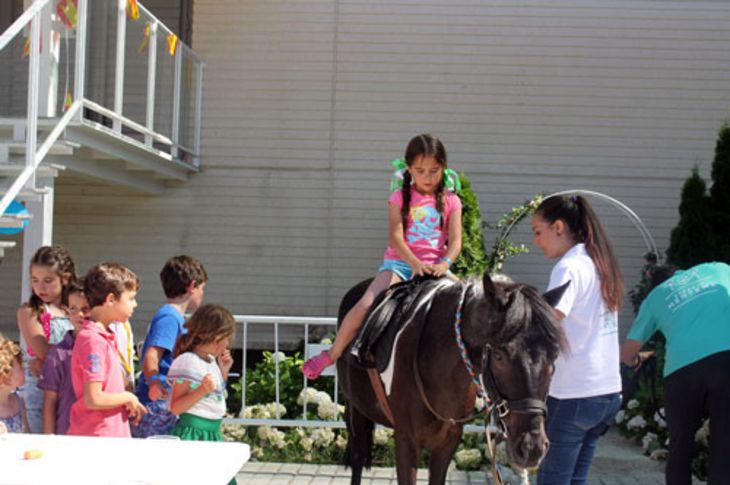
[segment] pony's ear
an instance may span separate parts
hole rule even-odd
[[[488,270],[484,272],[483,279],[483,286],[484,298],[491,306],[496,307],[500,307],[503,303],[504,296],[503,292],[492,280]]]
[[[564,284],[558,287],[552,289],[543,294],[543,297],[548,304],[552,307],[555,307],[560,300],[565,291],[571,282],[569,281]]]

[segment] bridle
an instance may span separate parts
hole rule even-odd
[[[545,400],[533,398],[511,399],[506,399],[500,392],[490,366],[490,361],[492,350],[491,345],[487,344],[485,347],[482,358],[482,371],[479,375],[482,385],[491,402],[491,406],[496,410],[500,419],[502,419],[510,413],[532,415],[541,415],[547,419],[547,408]]]

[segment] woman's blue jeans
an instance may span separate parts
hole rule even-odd
[[[538,471],[538,485],[575,485],[587,483],[588,475],[598,439],[609,427],[621,405],[621,393],[608,394],[584,398],[568,399],[557,399],[549,396],[547,401],[548,413],[546,431],[550,444],[548,452]]]

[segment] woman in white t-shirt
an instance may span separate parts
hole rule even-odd
[[[562,321],[570,349],[557,358],[547,401],[548,411],[546,430],[550,443],[550,448],[538,471],[538,485],[586,483],[590,466],[598,439],[610,425],[621,404],[621,387],[617,315],[624,289],[624,284],[615,254],[600,222],[587,200],[580,196],[555,196],[545,199],[537,209],[532,219],[533,243],[543,251],[546,257],[559,260],[552,271],[548,290],[570,282],[555,310]]]

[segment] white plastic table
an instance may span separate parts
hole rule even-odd
[[[38,484],[49,485],[67,484],[150,485],[177,484],[227,484],[250,457],[250,446],[241,443],[184,441],[160,439],[104,438],[9,433],[0,436],[0,485]],[[23,460],[25,450],[39,450],[43,453],[39,459]]]

